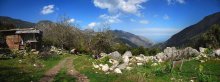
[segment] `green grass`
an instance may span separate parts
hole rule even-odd
[[[122,72],[124,73],[120,74],[110,73],[111,74],[106,74],[103,72],[97,69],[93,69],[92,62],[98,62],[99,65],[101,61],[93,59],[90,56],[84,55],[81,56],[74,56],[74,63],[76,70],[77,70],[84,74],[89,78],[91,82],[176,82],[181,81],[188,82],[192,79],[197,82],[218,82],[220,81],[219,76],[220,78],[220,60],[208,60],[207,62],[201,63],[199,61],[195,60],[185,61],[183,64],[182,71],[175,69],[171,71],[170,70],[171,66],[169,62],[164,62],[157,66],[151,66],[151,63],[146,64],[142,66],[137,66],[132,70],[128,71],[124,70]],[[201,70],[201,66],[203,68],[202,71],[199,71],[200,68]],[[103,60],[104,62],[107,60]]]
[[[33,63],[30,62],[33,60],[29,59],[22,59],[18,58],[12,59],[0,60],[0,78],[1,82],[24,82],[33,81],[37,81],[41,78],[45,71],[46,71],[51,68],[55,65],[63,58],[65,57],[63,56],[56,56],[58,57],[53,57],[46,60],[38,59],[36,59],[37,63],[41,63],[45,66],[43,67],[34,67]],[[19,64],[19,60],[22,60],[21,64],[20,62]]]

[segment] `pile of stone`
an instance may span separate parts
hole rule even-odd
[[[159,53],[154,56],[146,56],[142,54],[141,54],[138,56],[132,56],[132,53],[129,51],[127,51],[122,55],[117,51],[107,54],[106,53],[102,53],[99,55],[103,58],[106,57],[110,57],[109,62],[109,63],[113,64],[111,66],[107,64],[95,64],[93,61],[93,67],[97,69],[101,70],[107,73],[108,74],[109,72],[122,73],[121,69],[122,70],[130,70],[135,66],[139,66],[144,64],[147,63],[151,62],[152,63],[151,66],[155,66],[161,63],[162,62],[170,60],[174,61],[178,61],[184,59],[194,58],[201,59],[203,57],[207,57],[211,55],[209,54],[205,54],[206,48],[200,48],[200,52],[195,49],[191,48],[192,47],[187,47],[184,49],[177,49],[174,47],[167,47],[164,51]],[[220,49],[216,50],[214,50],[213,53],[216,57],[218,56],[219,58],[220,54]]]
[[[50,51],[48,52],[53,53],[60,55],[65,52],[61,49],[54,47],[56,46],[51,46]]]
[[[173,60],[179,60],[188,58],[193,57],[195,57],[199,55],[200,54],[197,50],[190,47],[186,47],[188,48],[178,50],[174,47],[167,47],[163,52],[159,53],[158,54],[154,56],[157,61],[162,60],[162,61]]]

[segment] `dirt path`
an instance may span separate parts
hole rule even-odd
[[[73,59],[67,59],[66,67],[67,69],[67,74],[77,78],[77,82],[89,82],[89,80],[85,75],[81,74],[77,71],[74,69],[73,63]]]
[[[67,68],[67,74],[76,78],[77,78],[77,82],[89,82],[89,78],[88,80],[86,76],[81,74],[77,71],[74,69],[73,62],[73,58],[71,57],[67,57],[69,58],[66,58],[59,62],[59,64],[58,64],[46,72],[43,77],[38,81],[41,82],[52,82],[57,74],[63,67]]]

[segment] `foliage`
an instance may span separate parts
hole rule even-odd
[[[218,48],[220,47],[220,34],[219,36],[220,32],[220,25],[219,24],[215,24],[211,26],[210,30],[205,33],[202,35],[201,36],[199,40],[198,39],[198,44],[195,45],[198,47],[202,46],[201,47],[211,48],[215,48],[213,49]]]

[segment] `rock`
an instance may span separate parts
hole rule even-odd
[[[130,70],[134,68],[131,67],[126,67],[126,70]]]
[[[137,63],[138,66],[143,65],[143,63]]]
[[[177,51],[175,47],[166,47],[168,48],[164,49],[164,54],[168,57],[166,58],[170,58],[176,55],[175,53],[177,52]]]
[[[98,54],[102,57],[104,57],[108,55],[109,54],[103,53]]]
[[[109,68],[108,64],[106,64],[102,66],[102,71],[106,72],[110,69]]]
[[[129,58],[130,57],[126,56],[121,57],[123,58],[123,62],[125,63],[129,63]]]
[[[145,58],[146,62],[152,61],[154,58],[154,56],[146,56]]]
[[[218,49],[214,51],[216,56],[219,57],[220,57],[220,49]]]
[[[120,73],[121,74],[122,73],[120,69],[118,68],[117,68],[113,71],[116,73]]]
[[[112,63],[112,67],[111,65],[110,70],[112,70],[116,68],[118,66],[119,62],[118,61],[113,59],[109,59],[109,62]]]
[[[134,58],[138,61],[136,62],[141,62],[145,61],[144,58],[140,57],[136,57]]]
[[[94,68],[99,68],[99,65],[94,64],[94,62],[92,62]]]
[[[160,60],[159,58],[158,63],[162,63],[163,62],[161,58]]]
[[[132,57],[132,55],[131,51],[126,51],[123,55],[122,57],[127,56],[128,57]]]
[[[120,69],[125,69],[128,65],[128,63],[124,63],[119,65],[116,67]]]
[[[157,63],[153,63],[153,64],[150,65],[152,66],[157,66],[158,64]]]
[[[207,48],[199,47],[200,53],[204,53],[206,49]]]
[[[162,59],[166,58],[165,57],[164,53],[162,51],[161,53],[157,53],[157,55],[155,55],[155,56],[157,60]]]
[[[76,49],[75,48],[71,50],[70,51],[71,54],[75,54],[76,53]]]
[[[117,51],[113,52],[108,55],[113,59],[119,61],[122,59],[121,54]]]

